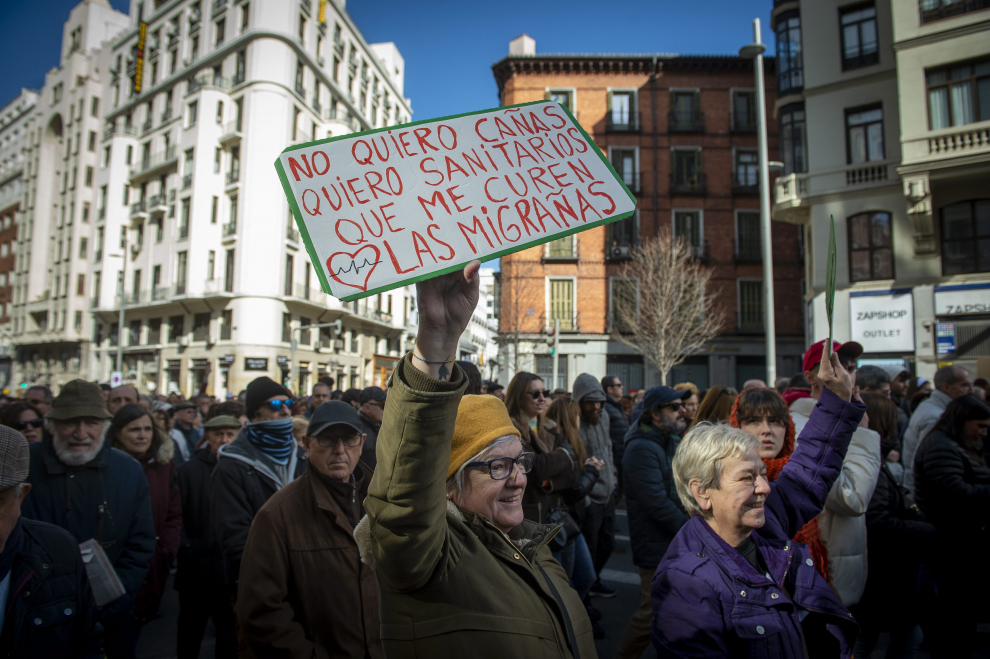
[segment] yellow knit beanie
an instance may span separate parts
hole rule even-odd
[[[460,401],[451,444],[451,455],[447,475],[447,480],[466,462],[483,450],[492,440],[508,435],[522,436],[511,420],[503,402],[493,395],[464,395]]]

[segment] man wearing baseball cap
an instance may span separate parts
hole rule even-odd
[[[194,427],[198,411],[196,403],[189,401],[176,403],[171,410],[174,423],[169,435],[174,439],[179,450],[175,457],[176,465],[191,459],[197,445],[202,436],[199,429]]]
[[[361,458],[373,471],[377,463],[376,454],[377,440],[383,417],[386,394],[384,390],[378,387],[372,386],[363,390],[359,398],[360,408],[359,416],[362,426],[362,431],[367,437]]]
[[[352,531],[364,514],[363,504],[373,470],[360,460],[366,438],[356,411],[346,403],[331,400],[315,409],[303,439],[309,465],[304,475],[275,494],[259,511],[250,530],[241,565],[236,611],[240,629],[258,659],[279,656],[383,657],[380,635],[378,587],[373,567],[363,563]],[[332,597],[328,597],[327,575],[333,575]]]
[[[237,581],[243,549],[254,517],[268,499],[304,472],[307,464],[301,447],[297,447],[292,431],[291,412],[295,402],[287,388],[262,375],[247,386],[246,412],[249,422],[238,434],[234,441],[218,450],[216,467],[211,477],[211,514],[223,556],[226,581],[230,595],[236,596]]]
[[[846,607],[858,603],[864,589],[867,576],[866,548],[867,535],[865,514],[877,483],[881,466],[880,437],[878,433],[868,428],[868,419],[866,414],[853,435],[839,476],[829,493],[824,509],[818,516],[819,528],[829,530],[822,534],[828,553],[829,580]],[[818,377],[818,367],[821,361],[825,341],[820,341],[809,348],[803,359],[804,376],[811,388],[810,396],[794,399],[790,405],[790,413],[799,436],[823,391],[823,384]],[[851,374],[854,387],[856,361],[863,352],[862,346],[854,341],[843,344],[833,341],[832,347],[843,366]]]
[[[0,618],[3,622],[0,645],[5,655],[19,658],[80,657],[102,657],[103,631],[98,621],[99,614],[75,538],[66,531],[53,525],[20,517],[22,504],[32,485],[26,482],[29,470],[29,445],[23,435],[7,427],[0,427],[0,596]]]
[[[684,416],[684,399],[694,395],[689,389],[679,391],[660,385],[647,391],[642,402],[642,414],[633,423],[625,438],[625,448],[622,460],[622,470],[634,564],[639,568],[641,583],[641,603],[622,635],[616,653],[616,658],[639,657],[650,642],[653,618],[651,592],[653,576],[669,545],[688,518],[676,494],[671,461],[687,425]]]

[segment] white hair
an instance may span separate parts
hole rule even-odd
[[[474,456],[464,462],[446,482],[446,490],[448,493],[455,492],[459,495],[463,493],[464,487],[464,472],[467,464],[476,461],[480,461],[495,449],[503,446],[516,439],[520,439],[518,435],[512,434],[499,437],[493,440],[481,451]]]
[[[677,492],[685,509],[689,516],[701,515],[706,517],[711,515],[710,511],[706,514],[696,501],[688,484],[693,480],[699,480],[702,487],[716,490],[720,488],[720,482],[725,460],[729,458],[743,455],[751,451],[759,451],[760,442],[752,434],[724,423],[716,424],[702,422],[691,429],[684,437],[677,449],[672,464]]]
[[[60,421],[45,417],[44,422],[45,428],[52,438],[52,445],[57,457],[63,464],[73,467],[83,466],[93,460],[102,448],[111,424],[111,419],[105,419],[99,440],[94,442],[88,449],[82,452],[70,450],[67,446],[68,442],[59,438],[56,426]]]

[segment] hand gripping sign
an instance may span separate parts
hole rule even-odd
[[[324,291],[346,302],[463,268],[472,259],[484,261],[631,216],[635,208],[635,199],[590,137],[561,105],[547,101],[526,104],[401,125],[291,146],[281,153],[275,165],[300,232]]]

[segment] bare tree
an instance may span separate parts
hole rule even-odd
[[[639,352],[658,369],[663,383],[672,368],[700,350],[719,333],[725,320],[725,309],[715,305],[718,292],[709,289],[714,270],[705,266],[697,259],[695,248],[682,238],[673,238],[667,229],[656,238],[646,241],[634,250],[629,261],[620,270],[620,277],[631,282],[624,286],[613,280],[611,332],[613,338]]]
[[[538,286],[534,286],[532,279],[537,276],[533,262],[518,258],[511,260],[504,260],[501,267],[499,289],[499,325],[498,338],[500,361],[508,372],[513,375],[520,371],[520,356],[527,353],[526,344],[531,343],[534,335],[541,331],[544,317],[542,312],[537,318],[535,311],[537,300],[536,293],[542,295],[542,291]]]

